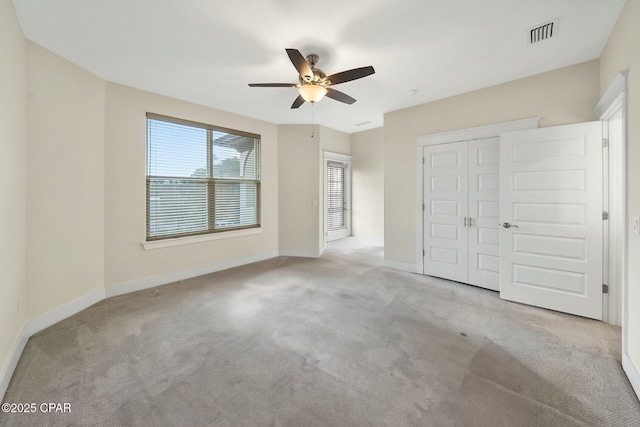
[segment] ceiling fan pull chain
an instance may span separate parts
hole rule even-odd
[[[315,123],[315,119],[314,112],[315,112],[314,107],[315,103],[311,103],[311,107],[312,123],[312,127],[311,138],[314,138],[315,132],[315,126],[314,128]]]

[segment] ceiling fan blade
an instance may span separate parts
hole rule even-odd
[[[374,74],[376,72],[372,66],[367,66],[337,73],[329,76],[325,80],[327,85],[334,85],[358,79]]]
[[[296,109],[300,107],[305,101],[303,97],[300,94],[294,101],[291,107],[291,109]]]
[[[254,84],[249,84],[249,87],[293,87],[297,86],[296,84],[292,83],[252,83]]]
[[[303,56],[297,49],[287,48],[286,51],[291,61],[296,69],[302,77],[308,76],[309,78],[313,78],[313,72],[309,64]]]
[[[333,99],[350,105],[357,101],[355,99],[344,93],[331,88],[326,88],[327,90],[326,96]]]

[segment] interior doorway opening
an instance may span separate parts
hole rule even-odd
[[[331,241],[345,238],[351,235],[351,156],[343,154],[328,152],[324,152],[324,237],[325,243]]]

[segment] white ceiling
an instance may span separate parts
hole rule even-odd
[[[593,59],[598,58],[621,10],[624,0],[325,0],[321,2],[289,0],[13,0],[25,37],[107,80],[280,124],[312,123],[311,105],[307,103],[296,111],[289,108],[297,94],[295,88],[248,88],[248,82],[297,82],[297,74],[285,52],[285,48],[298,48],[304,56],[313,52],[321,56],[317,66],[329,74],[366,65],[373,65],[377,74],[334,87],[359,100],[351,106],[326,98],[314,106],[315,122],[349,133],[382,126],[384,113]],[[557,37],[534,46],[525,44],[526,29],[559,17]],[[412,88],[418,90],[414,96],[407,95]]]

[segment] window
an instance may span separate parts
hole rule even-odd
[[[260,136],[254,134],[147,113],[147,231],[147,241],[259,227],[260,223]]]

